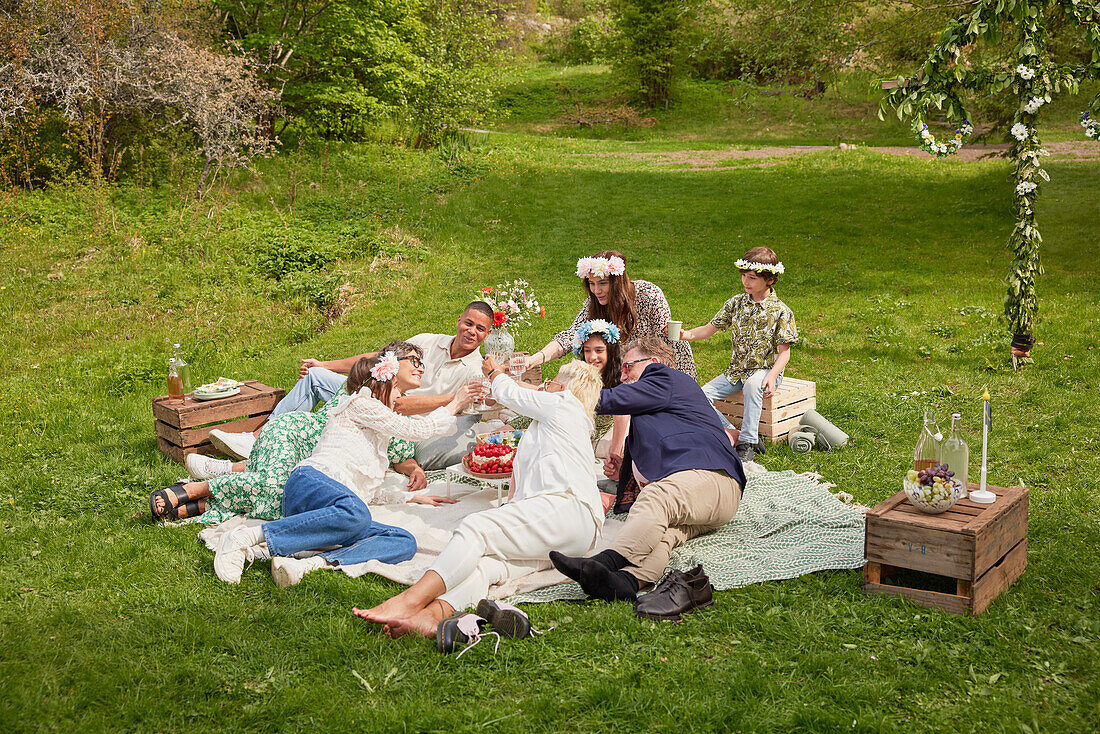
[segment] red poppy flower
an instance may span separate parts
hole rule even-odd
[[[481,289],[482,294],[483,293],[490,294],[494,294],[494,288],[490,286],[488,286]]]
[[[540,306],[540,318],[545,319],[546,313],[544,307]]]
[[[493,318],[493,325],[498,326],[503,325],[507,320],[507,316],[503,312],[499,311],[494,311]]]

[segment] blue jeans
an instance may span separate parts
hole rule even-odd
[[[297,552],[336,546],[340,548],[320,553],[325,559],[338,565],[347,565],[377,560],[387,563],[397,563],[412,558],[416,551],[416,539],[406,530],[374,522],[367,505],[349,488],[314,468],[306,466],[296,468],[287,480],[283,501],[284,518],[262,524],[262,529],[271,555],[287,556]]]
[[[739,391],[743,391],[743,399],[745,408],[740,436],[738,440],[739,444],[755,445],[759,440],[758,432],[763,400],[763,382],[769,371],[761,369],[744,379],[732,384],[724,375],[717,376],[702,387],[704,394],[711,403],[729,396]],[[715,408],[724,426],[728,428],[734,428],[723,414]],[[782,383],[782,374],[776,378],[776,389]]]
[[[295,385],[275,407],[272,411],[271,417],[290,412],[311,412],[316,405],[328,402],[345,383],[347,376],[319,367],[312,367],[308,371],[306,376],[300,378]]]

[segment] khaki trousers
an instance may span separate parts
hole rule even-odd
[[[687,470],[672,474],[661,480],[647,484],[640,492],[621,531],[611,547],[626,558],[632,565],[624,569],[636,577],[642,586],[653,583],[660,578],[668,564],[672,550],[691,538],[721,527],[734,517],[740,502],[741,486],[724,472],[705,470]]]

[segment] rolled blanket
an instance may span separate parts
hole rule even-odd
[[[825,450],[844,446],[849,439],[848,435],[814,410],[808,410],[800,419],[799,431],[811,428],[816,431],[818,448]]]
[[[800,430],[790,432],[788,436],[788,443],[790,447],[795,453],[802,454],[809,454],[814,447],[816,442],[816,433],[812,431],[807,431]]]

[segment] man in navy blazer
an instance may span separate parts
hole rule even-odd
[[[620,533],[609,549],[589,558],[573,558],[551,552],[551,560],[560,572],[579,582],[588,595],[609,600],[636,598],[640,587],[654,583],[663,575],[673,549],[692,537],[724,526],[736,514],[745,480],[743,467],[709,401],[693,379],[672,367],[676,359],[666,341],[648,336],[624,345],[621,386],[602,390],[597,413],[632,416],[626,447],[631,461],[622,466],[622,471],[632,471],[641,490]]]

